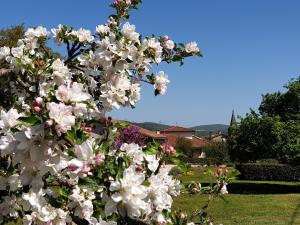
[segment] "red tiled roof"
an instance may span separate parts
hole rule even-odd
[[[201,148],[207,145],[208,143],[208,141],[204,139],[194,136],[193,135],[192,139],[186,138],[192,142],[192,148]],[[167,137],[167,141],[166,143],[170,145],[175,146],[177,141],[178,136],[174,134],[163,134]]]
[[[138,128],[140,133],[146,136],[147,137],[149,137],[155,139],[167,139],[165,135],[159,134],[156,133],[156,132],[140,127],[136,125],[130,124],[129,122],[129,126],[133,126]],[[127,121],[121,120],[112,120],[113,124],[114,123],[120,122],[118,123],[124,122],[128,123]]]
[[[165,134],[165,135],[167,138],[167,142],[166,143],[172,146],[175,146],[176,144],[176,143],[178,136],[173,134]]]
[[[177,126],[174,126],[167,128],[161,131],[164,132],[195,132],[193,129],[187,128]]]
[[[207,140],[194,136],[192,138],[192,147],[195,148],[200,148],[205,146],[209,144],[209,142]]]
[[[161,134],[157,134],[157,133],[146,129],[135,125],[131,125],[129,126],[133,126],[138,128],[140,133],[148,137],[155,139],[167,139],[167,137],[166,136]]]

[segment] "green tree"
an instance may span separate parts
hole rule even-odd
[[[230,156],[232,160],[243,162],[254,161],[261,159],[274,158],[283,163],[295,164],[300,163],[300,77],[299,77],[289,82],[285,87],[287,90],[283,93],[280,92],[264,94],[259,109],[259,113],[254,112],[253,110],[242,119],[238,127],[231,127],[229,130],[228,143]]]
[[[0,47],[6,46],[9,47],[16,47],[19,39],[23,38],[25,31],[24,25],[22,23],[21,25],[13,26],[9,27],[11,28],[0,29]]]
[[[211,159],[219,164],[224,163],[229,161],[229,157],[227,144],[224,142],[213,142],[208,145],[204,147],[203,152],[204,150],[207,159]]]
[[[273,151],[273,146],[276,142],[276,135],[273,135],[273,126],[274,122],[279,119],[276,117],[270,117],[266,116],[262,117],[258,114],[253,111],[249,114],[247,114],[245,118],[241,119],[240,125],[235,128],[230,128],[228,140],[229,150],[230,155],[232,160],[237,161],[246,162],[251,161],[255,161],[258,159],[271,158],[276,157]]]
[[[298,78],[291,80],[288,84],[284,86],[287,90],[286,92],[282,93],[281,92],[271,93],[264,95],[261,103],[259,109],[260,114],[264,116],[280,116],[283,121],[294,120],[300,120],[300,116],[299,118],[300,112],[300,75]]]
[[[176,140],[175,149],[180,151],[184,154],[189,157],[192,157],[192,144],[191,140],[188,139],[183,137],[178,137]]]
[[[0,64],[0,106],[4,108],[10,108],[14,101],[14,96],[11,92],[12,88],[10,84],[10,79],[11,79],[9,75],[8,64],[3,61]],[[15,26],[10,26],[12,27],[4,29],[0,29],[0,47],[6,46],[9,47],[16,47],[17,45],[18,40],[24,37],[25,29],[23,24]]]

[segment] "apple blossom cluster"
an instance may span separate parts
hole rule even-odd
[[[49,32],[45,27],[29,28],[22,39],[18,40],[17,47],[0,47],[0,62],[6,64],[10,71],[7,75],[13,95],[14,103],[10,108],[2,108],[0,114],[0,224],[19,222],[28,225],[43,224],[60,225],[73,224],[116,225],[120,217],[134,219],[145,223],[160,224],[174,224],[170,217],[173,197],[180,195],[180,182],[172,178],[162,166],[164,159],[176,156],[176,150],[170,146],[161,146],[156,143],[144,146],[134,143],[112,144],[118,135],[117,126],[106,119],[105,112],[129,106],[133,107],[140,98],[141,82],[152,84],[156,94],[164,94],[170,81],[163,71],[152,73],[152,65],[164,62],[182,62],[183,58],[201,54],[196,43],[177,44],[168,37],[142,37],[136,30],[135,26],[125,21],[129,9],[136,7],[140,0],[117,0],[112,4],[118,13],[109,18],[106,24],[97,26],[94,34],[90,31],[82,28],[76,29],[61,25]],[[47,41],[52,38],[59,45],[66,45],[67,55],[63,58],[52,52],[46,45]]]

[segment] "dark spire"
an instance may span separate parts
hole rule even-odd
[[[233,109],[232,113],[230,125],[230,127],[236,127],[237,125],[235,114]]]

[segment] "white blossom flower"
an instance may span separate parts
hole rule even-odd
[[[167,84],[170,83],[170,80],[169,80],[167,75],[162,71],[161,71],[159,72],[158,72],[155,78],[154,88],[157,90],[158,90],[159,94],[165,94],[167,88]]]
[[[15,126],[19,123],[18,118],[19,118],[23,115],[21,114],[19,114],[17,110],[13,108],[12,108],[7,112],[6,112],[3,110],[1,110],[0,117],[0,128],[4,130],[11,128]]]
[[[198,47],[196,42],[191,42],[185,45],[185,51],[188,53],[196,53],[200,51]]]
[[[167,40],[164,44],[165,47],[169,50],[173,50],[175,46],[175,43],[171,40]]]
[[[60,24],[59,23],[58,28],[55,28],[51,29],[52,35],[53,33],[53,38],[54,38],[56,43],[59,45],[61,45],[63,42],[61,38],[59,37],[59,33],[62,31],[63,27],[64,26]]]
[[[30,40],[35,39],[33,38],[46,37],[50,34],[49,33],[45,27],[39,26],[36,28],[29,28],[25,33],[25,38],[28,38]]]
[[[75,145],[75,153],[78,159],[84,161],[92,162],[94,157],[93,148],[93,142],[92,140],[88,140],[79,145]]]
[[[120,150],[126,152],[127,155],[132,158],[133,162],[133,163],[141,165],[144,159],[144,154],[141,147],[137,144],[133,143],[129,144],[125,143],[120,147]]]
[[[10,191],[15,191],[19,188],[22,187],[21,181],[19,177],[19,174],[14,174],[9,177],[8,178],[7,182],[8,182],[10,189]]]
[[[72,128],[70,127],[73,126],[75,123],[75,116],[72,115],[72,106],[66,106],[65,104],[61,103],[58,104],[53,102],[49,102],[51,103],[47,103],[47,108],[49,111],[49,117],[55,121],[58,125],[56,128],[57,128],[57,131],[64,133]]]
[[[5,46],[4,47],[0,47],[0,60],[4,59],[5,58],[10,55],[10,48]]]
[[[156,158],[156,155],[144,155],[145,160],[146,158],[148,168],[150,171],[155,172],[157,169],[159,165],[159,159]]]
[[[70,102],[68,101],[75,102],[80,102],[88,100],[90,97],[91,96],[87,93],[83,92],[83,84],[81,83],[73,82],[70,88],[70,84],[69,86],[61,85],[59,86],[57,91],[56,92],[56,98],[61,101],[66,102]]]
[[[98,25],[96,28],[96,33],[101,34],[107,34],[111,31],[110,30],[109,26],[105,25]]]
[[[125,76],[119,76],[114,79],[116,80],[108,81],[107,83],[103,83],[101,86],[101,97],[104,98],[109,105],[114,107],[118,109],[122,106],[126,105],[128,98],[126,95],[126,91],[130,90],[131,86],[130,80]]]
[[[138,100],[140,100],[140,96],[141,88],[139,83],[135,83],[131,85],[130,89],[129,102],[131,105],[135,105]]]
[[[143,42],[143,47],[146,48],[150,48],[154,50],[155,50],[155,61],[156,63],[160,63],[162,59],[161,56],[162,58],[162,51],[163,49],[160,43],[161,42],[156,41],[156,39],[155,38],[151,38],[149,39],[144,39]]]
[[[76,103],[73,109],[74,115],[77,117],[82,117],[86,118],[88,116],[88,112],[87,105],[84,103]]]
[[[51,67],[53,70],[53,76],[57,78],[60,82],[62,82],[66,80],[69,80],[70,72],[67,66],[65,66],[63,61],[61,59],[57,59],[52,63]]]
[[[220,191],[221,194],[228,194],[227,185],[228,184],[224,183]]]
[[[127,22],[123,25],[122,30],[122,32],[124,36],[133,41],[138,42],[139,40],[139,34],[136,32],[135,31],[136,28],[135,25],[132,25],[128,22]]]
[[[148,195],[148,189],[142,185],[145,179],[145,175],[142,173],[136,172],[135,167],[131,166],[123,172],[123,177],[120,181],[120,192],[115,192],[108,201],[105,206],[105,211],[106,215],[109,215],[117,210],[117,204],[122,203],[120,207],[124,206],[128,216],[132,218],[139,218],[144,214],[148,212],[149,214],[149,203],[145,200]],[[117,188],[113,188],[113,190]]]
[[[81,28],[76,31],[74,30],[70,33],[75,36],[79,39],[79,42],[90,42],[94,40],[94,37],[92,36],[90,31],[82,28]]]
[[[24,45],[20,45],[20,46],[13,48],[11,50],[12,55],[17,58],[21,58],[23,56],[24,52],[24,47],[25,47]]]

